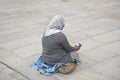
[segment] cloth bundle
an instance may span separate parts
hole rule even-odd
[[[46,76],[50,76],[54,74],[57,73],[57,70],[61,65],[67,65],[69,62],[74,61],[74,62],[78,63],[79,60],[79,55],[77,55],[77,53],[75,54],[75,53],[71,53],[74,59],[71,60],[71,61],[68,62],[68,63],[58,63],[53,66],[52,67],[44,63],[44,61],[42,60],[42,55],[40,55],[37,61],[33,63],[31,66],[34,69],[38,71],[42,74],[46,75]],[[75,55],[74,54],[75,54]],[[76,58],[76,59],[75,58]],[[77,60],[78,59],[78,60]]]

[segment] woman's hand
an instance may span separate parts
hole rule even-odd
[[[74,47],[75,51],[77,51],[81,48],[79,46],[75,45]]]

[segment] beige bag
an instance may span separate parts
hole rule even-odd
[[[70,63],[67,64],[69,65],[62,65],[58,68],[58,72],[61,73],[66,74],[70,73],[74,71],[76,67],[76,64],[74,62],[70,62]]]

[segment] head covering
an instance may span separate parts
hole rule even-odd
[[[64,18],[62,16],[58,15],[56,16],[54,16],[50,22],[46,31],[45,32],[44,36],[49,36],[53,34],[55,34],[59,32],[61,32],[61,31],[63,28],[65,24],[64,23]]]

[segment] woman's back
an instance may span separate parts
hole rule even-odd
[[[66,44],[66,39],[67,40],[65,36],[62,32],[61,32],[48,36],[43,36],[42,38],[42,42],[43,52],[42,53],[44,62],[50,65],[53,65],[57,63],[63,63],[68,62],[71,58],[70,54],[68,52],[65,48],[64,44],[65,44],[67,45],[65,46],[69,46],[68,41]],[[70,50],[69,51],[73,50],[73,48],[69,48],[72,49]]]

